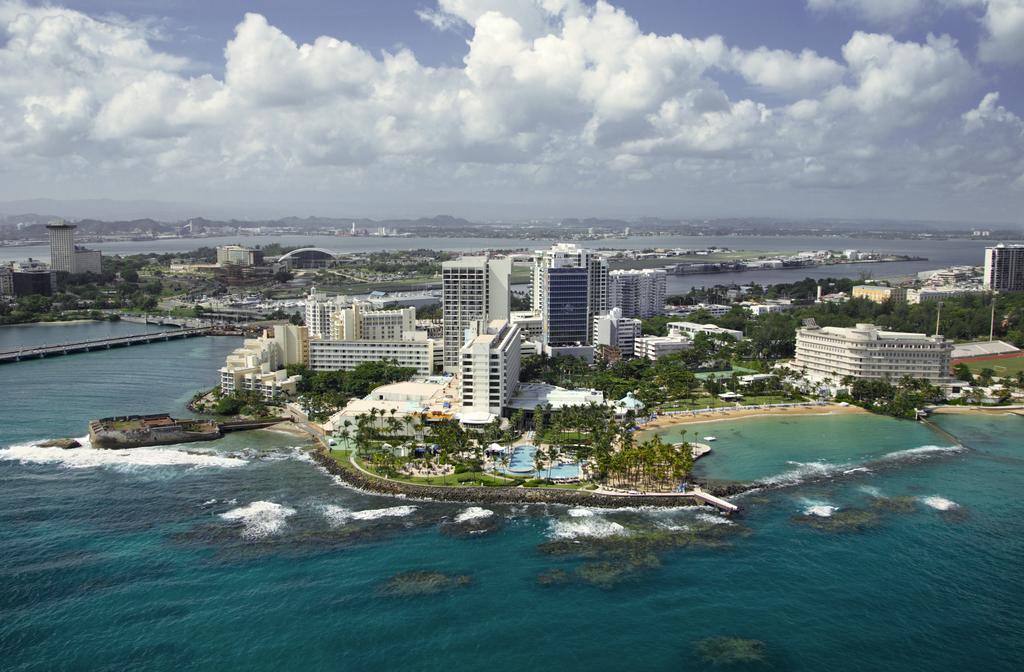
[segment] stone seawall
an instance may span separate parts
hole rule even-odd
[[[340,465],[322,450],[313,450],[311,455],[324,469],[348,484],[358,489],[383,495],[419,498],[450,502],[481,504],[511,504],[552,503],[581,506],[610,508],[644,506],[673,507],[706,504],[691,496],[627,495],[605,495],[578,490],[520,487],[501,487],[433,486],[407,483],[370,476],[352,467],[347,468]],[[740,492],[748,488],[738,485],[706,489],[723,497]]]

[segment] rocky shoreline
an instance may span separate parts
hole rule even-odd
[[[611,508],[637,506],[675,507],[706,504],[691,496],[643,495],[608,495],[579,490],[519,487],[448,487],[415,484],[383,479],[368,475],[355,469],[341,466],[322,449],[311,451],[312,458],[327,471],[349,485],[360,490],[388,496],[401,496],[449,502],[481,504],[519,504],[542,503]],[[750,488],[742,484],[731,484],[704,488],[706,492],[721,496],[735,495]]]

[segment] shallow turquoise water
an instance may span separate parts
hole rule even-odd
[[[1024,537],[1022,418],[942,418],[940,422],[970,447],[962,452],[889,453],[948,442],[921,426],[873,417],[805,418],[780,426],[760,420],[715,424],[715,455],[704,463],[722,477],[770,476],[794,471],[791,462],[870,465],[867,472],[838,469],[793,487],[765,489],[741,498],[748,536],[730,536],[726,547],[690,547],[658,553],[658,562],[614,585],[539,586],[538,574],[559,567],[571,573],[585,561],[543,553],[544,542],[561,539],[587,547],[589,534],[621,534],[699,524],[707,514],[696,510],[584,512],[558,507],[491,507],[492,516],[460,506],[368,496],[340,486],[301,456],[301,439],[265,432],[234,435],[216,443],[129,453],[31,448],[31,440],[81,434],[85,418],[115,411],[178,410],[194,389],[214,384],[216,367],[238,340],[205,338],[1,367],[5,389],[15,389],[0,415],[0,664],[3,670],[524,670],[717,669],[696,655],[696,641],[724,635],[761,640],[768,651],[765,661],[719,669],[831,670],[1020,670],[1024,659],[1023,579]],[[823,531],[792,520],[813,507],[868,510],[879,497],[898,497],[913,510],[883,513],[877,525],[858,531]],[[410,569],[469,575],[470,585],[432,595],[395,596],[382,588],[390,577]],[[460,514],[486,521],[479,534],[464,534]]]

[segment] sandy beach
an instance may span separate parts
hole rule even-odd
[[[844,406],[837,404],[830,404],[825,406],[800,407],[760,408],[738,408],[724,409],[695,415],[683,414],[668,416],[661,416],[655,420],[642,426],[641,431],[655,430],[685,424],[691,424],[715,422],[760,417],[810,415],[863,414],[869,412],[854,405]]]
[[[937,407],[931,410],[932,413],[940,414],[993,415],[1007,415],[1014,414],[1019,415],[1024,414],[1024,405],[1013,405],[1015,406],[992,407],[964,406],[943,406]]]

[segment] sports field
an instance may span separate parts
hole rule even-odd
[[[1016,376],[1018,372],[1024,371],[1024,355],[1011,358],[980,360],[967,362],[971,372],[977,374],[983,369],[989,368],[993,370],[996,376],[1002,377],[1011,376]]]

